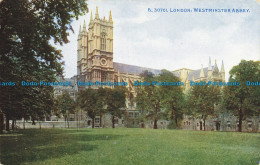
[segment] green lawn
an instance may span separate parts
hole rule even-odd
[[[177,164],[199,165],[203,164],[208,165],[215,164],[240,165],[238,164],[252,165],[256,165],[260,158],[260,134],[253,133],[221,132],[188,131],[182,130],[163,130],[141,129],[131,129],[123,128],[121,129],[80,129],[79,131],[75,129],[46,129],[38,130],[34,129],[28,130],[21,130],[14,134],[10,134],[0,135],[0,162],[5,165],[26,164],[44,164],[48,165],[53,164],[71,164],[75,165],[82,164],[118,164],[122,165],[127,164],[135,164],[133,165],[145,164],[149,165],[154,164],[170,164],[179,165]]]

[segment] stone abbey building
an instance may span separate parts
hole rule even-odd
[[[160,74],[160,70],[131,65],[119,63],[113,61],[113,21],[111,11],[110,11],[108,19],[100,18],[98,11],[98,7],[96,9],[94,17],[91,10],[90,21],[87,29],[85,21],[82,29],[80,26],[77,42],[78,42],[77,55],[77,76],[79,81],[86,82],[97,82],[95,81],[106,82],[108,81],[113,82],[127,82],[127,87],[130,93],[130,98],[127,99],[126,104],[126,108],[128,119],[116,119],[116,126],[129,127],[141,127],[152,128],[154,122],[142,123],[138,123],[135,119],[140,114],[135,108],[135,104],[131,103],[135,95],[134,81],[141,80],[140,74],[146,70],[155,74]],[[219,70],[216,60],[212,63],[209,57],[208,66],[195,70],[184,68],[173,71],[172,72],[175,76],[179,77],[180,81],[184,83],[183,90],[185,93],[190,87],[190,81],[198,82],[203,81],[212,81],[216,82],[225,81],[225,70],[223,60]],[[213,119],[208,121],[206,130],[229,130],[229,128],[234,131],[237,129],[230,126],[231,122],[236,124],[236,118],[228,121],[217,119]],[[203,130],[202,120],[191,118],[185,115],[183,123],[183,129],[188,129]],[[109,115],[99,116],[95,119],[95,127],[111,127],[111,121]],[[158,122],[158,128],[166,128],[168,124],[168,121],[163,120]],[[86,119],[90,125],[90,119]],[[80,91],[82,88],[78,87]],[[252,124],[252,121],[248,122]],[[259,124],[259,122],[254,124]],[[226,127],[224,123],[226,123]]]
[[[155,74],[159,74],[161,72],[160,70],[119,63],[113,61],[113,23],[112,16],[110,11],[108,20],[105,19],[105,16],[102,20],[99,16],[98,9],[97,7],[94,20],[91,11],[90,21],[87,30],[85,21],[82,29],[80,26],[80,30],[78,36],[78,47],[77,54],[78,52],[77,65],[77,74],[79,77],[80,81],[88,82],[86,81],[94,82],[98,81],[103,82],[111,81],[112,82],[127,82],[129,91],[134,94],[134,81],[141,80],[140,74],[146,70]],[[195,70],[184,68],[178,70],[172,71],[175,76],[179,77],[181,82],[184,82],[184,91],[188,90],[190,88],[189,81],[225,81],[225,73],[223,61],[220,71],[215,60],[215,65],[212,65],[210,58],[208,67],[201,67],[201,69]]]

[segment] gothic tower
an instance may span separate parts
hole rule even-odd
[[[110,11],[108,20],[105,19],[105,16],[102,20],[99,16],[98,9],[96,6],[95,18],[93,20],[92,11],[91,12],[90,20],[87,33],[86,29],[84,33],[84,26],[82,32],[80,32],[78,39],[78,75],[85,75],[85,81],[92,81],[90,82],[101,81],[103,82],[108,81],[113,81],[114,66],[113,65],[113,23],[112,16]],[[84,25],[85,27],[85,22]]]
[[[208,74],[207,77],[208,77],[208,81],[211,81],[212,79],[212,69],[211,62],[211,58],[209,57],[208,71],[207,74]]]
[[[225,76],[224,63],[222,59],[222,63],[221,70],[220,72],[222,81],[225,82]]]
[[[85,65],[87,61],[87,46],[88,34],[86,28],[86,24],[84,20],[84,23],[83,28],[82,30],[80,25],[80,28],[77,41],[78,41],[78,47],[77,51],[78,55],[77,62],[77,75],[83,75],[86,71],[86,65]]]

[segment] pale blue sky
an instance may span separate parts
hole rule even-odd
[[[111,10],[114,22],[114,62],[118,62],[152,68],[159,69],[177,70],[181,68],[200,69],[202,63],[204,67],[208,66],[208,58],[211,57],[213,64],[216,58],[220,69],[222,59],[224,61],[226,73],[230,70],[232,66],[237,65],[241,59],[252,60],[260,60],[260,3],[255,0],[232,0],[228,1],[222,0],[123,0],[88,0],[89,11],[93,10],[93,16],[97,5],[99,9],[99,16],[108,18],[109,14],[109,10]],[[70,43],[58,48],[62,50],[64,56],[65,66],[65,77],[69,77],[76,75],[77,57],[77,37],[80,24],[82,25],[84,21],[89,22],[90,12],[77,20],[73,21],[72,25],[75,33],[71,33],[69,37]],[[151,13],[146,10],[150,8],[221,8],[229,9],[238,8],[250,9],[250,13]]]

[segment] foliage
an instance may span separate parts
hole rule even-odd
[[[175,86],[166,85],[162,85],[150,84],[152,85],[138,86],[136,87],[137,93],[136,101],[137,105],[137,108],[146,119],[150,120],[154,120],[154,129],[157,129],[157,121],[162,118],[171,119],[169,120],[174,121],[176,126],[178,125],[178,120],[181,119],[183,114],[182,109],[184,99],[184,95],[180,86],[174,85]],[[169,83],[174,82],[179,82],[179,79],[175,76],[174,76],[172,72],[163,69],[159,75],[154,75],[150,72],[146,71],[142,74],[143,82],[150,82],[148,83],[157,82],[165,82]]]
[[[229,110],[236,116],[238,117],[239,123],[239,130],[241,133],[242,129],[242,120],[246,119],[247,117],[258,116],[260,115],[260,88],[257,86],[251,86],[247,85],[247,81],[254,82],[258,82],[260,79],[260,62],[249,61],[241,60],[242,61],[238,65],[233,67],[230,71],[230,75],[229,82],[234,83],[236,82],[240,84],[240,86],[228,86],[224,88],[223,101],[224,106]]]
[[[165,110],[165,111],[167,118],[171,120],[170,123],[173,123],[173,121],[176,129],[179,125],[179,121],[183,118],[184,98],[184,94],[182,89],[181,86],[160,86],[159,89],[162,95],[162,106]],[[166,70],[162,70],[162,72],[159,76],[159,81],[164,82],[180,82],[179,78],[175,77],[172,72]]]
[[[79,92],[77,99],[77,102],[80,107],[81,108],[85,111],[86,111],[88,115],[92,120],[92,128],[94,128],[94,121],[95,117],[99,115],[100,117],[105,113],[109,113],[112,117],[112,126],[114,129],[115,117],[120,117],[124,114],[127,89],[125,87],[119,86],[118,87],[112,88],[97,88],[99,89],[88,88]]]
[[[40,119],[43,114],[49,113],[50,106],[53,104],[53,91],[52,87],[43,90],[42,87],[23,87],[20,85],[22,81],[34,82],[43,81],[51,82],[56,80],[56,75],[62,75],[63,68],[62,55],[60,50],[58,50],[49,43],[51,39],[56,43],[62,44],[64,43],[68,43],[68,30],[73,30],[71,26],[72,19],[84,14],[88,12],[86,0],[54,1],[40,1],[18,0],[14,1],[6,0],[0,1],[0,43],[1,47],[0,52],[0,82],[16,82],[16,85],[11,87],[0,87],[0,109],[3,111],[7,118],[7,123],[9,123],[9,119],[14,119],[31,116],[36,119]]]
[[[94,120],[97,115],[100,115],[106,111],[105,109],[107,93],[105,89],[103,88],[94,89],[90,88],[86,88],[88,89],[83,90],[78,93],[77,102],[80,107],[81,108],[85,111],[86,111],[88,115],[92,120],[92,128],[94,128]]]
[[[75,112],[76,104],[74,100],[72,99],[67,91],[64,91],[61,95],[57,97],[58,103],[58,109],[60,109],[60,111],[63,115],[68,124],[68,126],[69,128],[69,124],[68,119],[69,121],[69,116],[70,114],[74,114]]]
[[[161,104],[162,99],[162,95],[160,89],[155,85],[151,85],[153,84],[149,85],[140,86],[136,88],[137,92],[137,95],[135,99],[137,104],[137,109],[140,111],[141,115],[145,116],[146,119],[155,121],[154,122],[154,124],[153,128],[156,129],[157,129],[157,122],[163,115]],[[152,83],[152,82],[157,80],[158,77],[154,76],[151,72],[146,71],[141,75],[143,78],[143,82],[147,82]]]
[[[208,86],[206,85],[204,86],[193,86],[188,94],[187,99],[187,110],[188,108],[187,114],[203,119],[204,123],[204,132],[205,130],[205,121],[210,114],[212,116],[215,115],[215,110],[216,106],[219,102],[221,98],[221,94],[220,87],[211,85],[212,86]]]
[[[106,98],[107,112],[109,112],[111,114],[112,118],[112,128],[115,128],[115,117],[117,117],[119,118],[124,114],[125,110],[126,95],[127,91],[126,87],[122,86],[117,86],[117,87],[110,89],[112,88],[106,88],[107,97]]]
[[[68,115],[70,113],[74,113],[75,107],[75,101],[72,99],[67,91],[65,91],[61,94],[63,95],[58,96],[57,99],[59,103],[59,107],[61,111],[62,114],[64,115]]]

